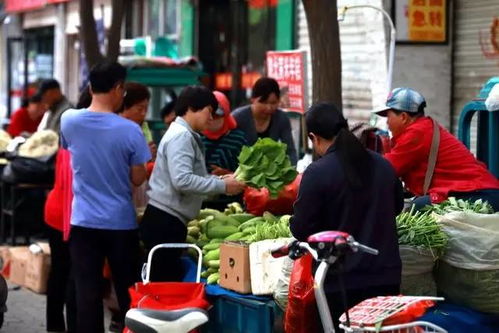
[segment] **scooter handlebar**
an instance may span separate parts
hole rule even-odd
[[[370,254],[374,255],[378,255],[379,253],[379,251],[378,250],[367,246],[359,243],[355,241],[353,245],[360,251]]]

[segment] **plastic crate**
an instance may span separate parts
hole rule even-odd
[[[283,313],[273,300],[264,302],[250,299],[230,297],[228,296],[219,296],[212,302],[213,306],[209,312],[209,322],[203,326],[201,333],[279,333],[284,332],[283,327]]]

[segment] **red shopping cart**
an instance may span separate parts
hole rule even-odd
[[[131,300],[131,308],[126,315],[125,323],[129,333],[154,332],[188,332],[208,321],[208,316],[206,310],[210,307],[210,303],[206,299],[204,283],[200,282],[202,255],[201,249],[195,245],[182,243],[171,243],[156,245],[148,254],[148,260],[142,270],[142,283],[137,283],[129,289]],[[194,248],[198,254],[196,282],[150,282],[152,258],[157,250],[167,248]]]

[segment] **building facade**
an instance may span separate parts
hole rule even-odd
[[[153,40],[164,36],[175,45],[178,57],[197,55],[208,75],[203,83],[227,93],[235,105],[246,103],[250,86],[258,76],[265,74],[265,52],[271,50],[310,49],[305,13],[300,0],[131,0],[123,22],[122,39],[127,40],[148,36]],[[437,20],[429,11],[420,23],[445,26],[445,39],[439,42],[409,41],[397,36],[392,86],[410,86],[422,92],[427,99],[429,114],[437,118],[444,126],[455,131],[459,114],[464,104],[475,96],[483,83],[491,76],[498,75],[499,2],[483,0],[372,0],[369,4],[386,10],[395,22],[396,31],[408,34],[403,19],[410,21],[415,15],[414,6],[428,6],[437,5],[444,10]],[[23,90],[43,78],[54,77],[62,83],[64,92],[74,102],[77,97],[81,83],[82,61],[79,33],[78,0],[34,0],[28,1],[4,0],[4,9],[7,18],[3,18],[0,36],[5,52],[0,52],[1,62],[0,103],[11,111],[18,106]],[[348,118],[355,120],[369,120],[371,110],[382,104],[387,93],[390,28],[382,14],[370,9],[351,9],[339,24],[342,62],[343,109]],[[111,0],[94,0],[94,9],[99,31],[104,35],[111,22]],[[364,4],[363,0],[337,0],[338,7]],[[313,101],[311,82],[310,54],[308,52],[308,72],[309,103]]]

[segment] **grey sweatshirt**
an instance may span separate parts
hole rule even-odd
[[[177,217],[185,223],[193,219],[198,215],[202,202],[208,195],[225,193],[225,185],[224,181],[215,176],[209,175],[206,169],[203,144],[198,133],[192,130],[188,123],[182,117],[177,117],[167,130],[159,145],[155,165],[149,182],[150,188],[148,194],[150,199],[149,204],[168,213]]]

